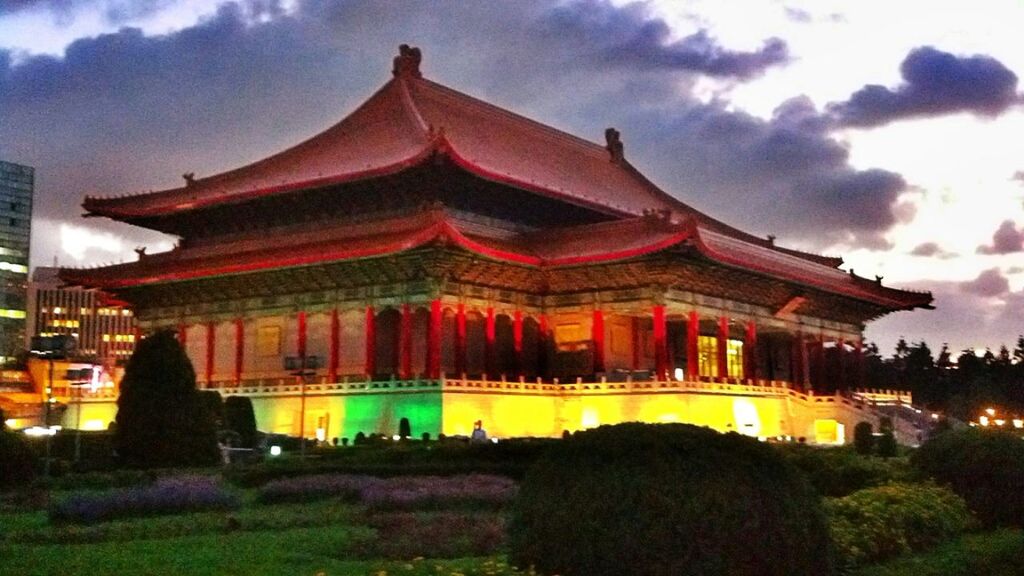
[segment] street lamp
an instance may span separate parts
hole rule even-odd
[[[54,360],[65,359],[76,349],[77,343],[74,337],[67,335],[55,335],[51,336],[35,336],[30,339],[30,354],[39,358],[47,359],[49,363],[49,380],[45,389],[44,410],[44,427],[49,427],[51,404],[53,400],[54,374]],[[51,462],[51,443],[52,435],[48,434],[46,440],[44,467],[44,475],[49,477]]]
[[[304,459],[306,455],[305,423],[306,377],[312,375],[316,375],[316,369],[320,367],[320,360],[318,356],[309,356],[302,354],[299,356],[289,356],[285,358],[285,369],[291,371],[290,373],[299,378],[300,386],[300,457]]]

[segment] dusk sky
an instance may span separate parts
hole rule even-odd
[[[132,248],[147,244],[150,253],[171,247],[173,239],[128,226],[80,216],[84,194],[113,195],[179,186],[186,171],[203,177],[248,163],[299,142],[340,120],[390,78],[391,60],[402,42],[421,47],[426,77],[599,143],[608,125],[621,130],[627,158],[666,191],[713,216],[757,235],[775,234],[779,244],[839,256],[861,276],[883,275],[886,285],[933,291],[937,310],[898,313],[870,324],[866,335],[889,355],[898,336],[955,349],[1013,344],[1024,326],[1024,102],[1017,75],[1024,72],[1024,1],[988,0],[982,6],[952,1],[672,1],[640,3],[542,0],[507,2],[360,2],[337,0],[0,0],[0,159],[35,166],[37,179],[32,265],[80,265],[133,259]]]

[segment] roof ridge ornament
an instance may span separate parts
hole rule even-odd
[[[393,75],[396,77],[408,77],[421,78],[420,65],[422,58],[422,51],[417,47],[411,47],[405,43],[399,46],[399,55],[394,58],[393,63]]]
[[[605,130],[606,148],[609,152],[611,157],[611,161],[615,163],[621,163],[624,159],[624,146],[620,137],[621,135],[619,131],[613,127],[610,127]]]

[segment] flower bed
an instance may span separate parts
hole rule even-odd
[[[122,518],[181,513],[185,512],[238,509],[240,502],[236,495],[224,489],[216,479],[202,476],[177,476],[159,479],[151,485],[98,493],[86,493],[74,495],[51,506],[49,516],[52,521],[82,524],[92,524]]]
[[[272,481],[263,486],[257,494],[257,500],[265,504],[285,502],[303,502],[333,498],[338,498],[348,501],[356,501],[367,488],[381,482],[378,478],[362,475],[313,475]]]

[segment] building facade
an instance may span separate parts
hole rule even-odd
[[[13,361],[17,353],[23,350],[26,330],[26,309],[30,235],[34,184],[34,168],[0,160],[0,362]]]
[[[898,290],[838,269],[843,260],[786,249],[713,219],[656,187],[627,161],[618,132],[609,128],[602,146],[550,128],[421,77],[419,50],[402,46],[390,81],[341,122],[303,143],[246,167],[203,179],[186,173],[184,187],[152,193],[84,200],[87,213],[178,235],[181,243],[171,252],[140,256],[139,261],[89,270],[62,269],[61,278],[68,283],[101,288],[132,304],[143,330],[176,329],[203,386],[253,397],[261,430],[332,437],[395,430],[399,419],[408,418],[417,432],[467,434],[478,419],[500,436],[544,435],[626,420],[693,422],[759,436],[792,435],[839,442],[871,410],[850,396],[864,384],[861,357],[863,323],[893,311],[930,307],[931,294]]]
[[[77,339],[77,356],[93,358],[104,365],[113,366],[126,360],[133,353],[136,336],[136,325],[133,312],[100,291],[74,286],[63,286],[58,276],[59,268],[47,267],[37,267],[33,272],[28,291],[27,320],[27,336],[70,335]]]

